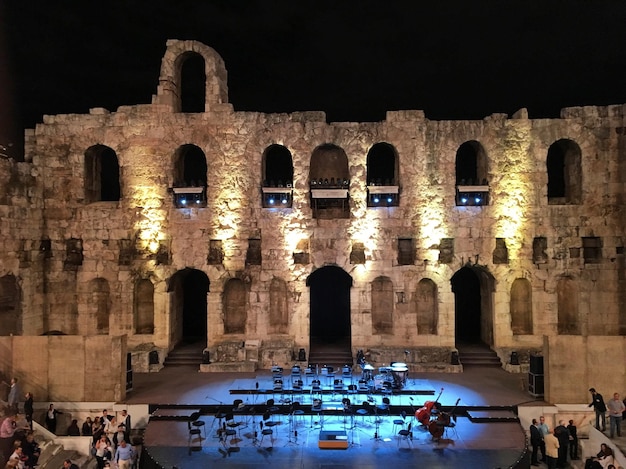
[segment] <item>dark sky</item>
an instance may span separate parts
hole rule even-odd
[[[10,74],[15,79],[18,126],[32,128],[46,114],[85,112],[93,106],[114,110],[120,105],[148,103],[155,92],[166,38],[195,39],[212,47],[225,59],[231,102],[235,109],[274,112],[302,110],[324,110],[329,121],[383,121],[386,110],[423,109],[429,119],[480,119],[492,113],[510,113],[527,106],[531,117],[557,117],[561,107],[626,103],[626,2],[620,0],[430,1],[412,1],[202,0],[2,0],[4,9],[0,26],[5,33]]]

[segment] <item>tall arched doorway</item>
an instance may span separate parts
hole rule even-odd
[[[170,294],[170,321],[171,326],[170,335],[171,343],[176,344],[182,342],[198,342],[207,340],[207,297],[210,283],[206,274],[198,269],[185,268],[171,276],[168,290]]]
[[[456,272],[451,280],[453,291],[455,295],[455,337],[457,345],[461,343],[485,343],[493,346],[493,315],[492,294],[494,286],[494,280],[492,275],[481,267],[473,266],[465,266]]]
[[[325,266],[312,273],[308,278],[306,283],[310,288],[310,351],[309,362],[320,364],[344,364],[352,361],[351,344],[350,289],[352,285],[352,277],[341,268],[334,266]]]

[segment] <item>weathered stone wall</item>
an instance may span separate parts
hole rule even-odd
[[[14,376],[19,379],[23,390],[32,392],[36,401],[66,402],[77,401],[118,401],[125,398],[126,358],[126,336],[2,336],[0,340],[0,370],[6,376]]]
[[[546,401],[555,403],[572,404],[590,401],[589,388],[593,387],[604,396],[605,400],[610,399],[615,392],[625,394],[626,372],[622,364],[626,355],[626,337],[604,336],[554,336],[545,338],[544,371],[545,375],[544,388]]]
[[[440,348],[446,353],[455,346],[455,299],[450,280],[461,267],[470,265],[484,271],[482,339],[499,351],[541,349],[544,335],[557,336],[559,280],[572,279],[581,336],[625,333],[624,202],[626,174],[625,105],[565,109],[560,119],[529,119],[523,109],[512,118],[499,113],[476,121],[429,121],[421,111],[393,111],[380,123],[326,123],[323,112],[269,114],[236,111],[228,104],[224,64],[214,50],[192,41],[170,41],[162,65],[160,85],[151,105],[124,106],[113,112],[93,108],[88,115],[44,116],[44,122],[26,136],[27,163],[0,162],[2,233],[0,257],[0,275],[15,275],[23,295],[20,301],[23,333],[32,335],[54,330],[85,336],[93,335],[98,313],[108,312],[108,335],[127,334],[129,349],[147,343],[168,350],[181,338],[182,325],[169,282],[175,273],[189,267],[205,273],[211,283],[207,297],[207,342],[213,356],[250,360],[244,341],[293,343],[294,350],[308,348],[310,317],[308,275],[324,265],[336,265],[350,274],[354,283],[350,292],[352,348],[393,355],[389,350]],[[349,218],[323,219],[313,217],[308,181],[311,153],[323,143],[331,143],[346,151],[350,176]],[[581,150],[582,198],[581,204],[548,205],[546,159],[550,146],[561,138],[573,141]],[[485,152],[491,204],[478,207],[458,207],[455,202],[455,155],[461,144],[477,140]],[[207,208],[175,208],[172,193],[176,150],[187,144],[197,145],[207,158]],[[398,154],[400,197],[399,207],[367,208],[367,153],[378,142],[389,142]],[[290,209],[264,209],[260,197],[264,149],[273,144],[285,145],[293,158],[293,203]],[[114,202],[86,203],[85,151],[98,143],[114,150],[120,166],[121,199]],[[178,113],[179,57],[187,51],[197,52],[206,59],[207,86],[206,113]],[[245,334],[225,334],[222,294],[227,280],[240,278],[247,285]],[[371,282],[382,275],[392,280],[395,302],[390,333],[372,334]],[[532,288],[532,334],[514,335],[511,327],[510,286],[518,278],[528,279]],[[141,278],[154,283],[154,334],[134,334],[134,287]],[[431,279],[437,287],[437,334],[420,334],[415,299],[420,279]],[[285,334],[271,334],[269,290],[274,277],[287,282],[289,323]],[[597,263],[584,263],[581,237],[600,237],[603,255]],[[415,239],[415,263],[398,265],[398,238]],[[245,265],[249,238],[261,239],[262,265]],[[220,265],[207,261],[210,240],[221,240],[225,257]],[[533,238],[546,237],[545,263],[533,263]],[[309,241],[309,264],[295,264],[293,254],[301,240]],[[366,264],[350,264],[350,251],[354,242],[364,243]],[[495,263],[496,238],[505,239],[508,261]],[[453,239],[454,253],[450,260],[440,261],[442,239]],[[267,366],[275,353],[260,346],[260,366]],[[82,252],[73,252],[67,245],[70,239],[80,240]],[[120,262],[122,246],[130,246],[130,262]],[[106,286],[108,297],[93,291],[94,285]],[[50,241],[50,252],[41,252],[41,239]],[[240,341],[241,351],[227,352]]]

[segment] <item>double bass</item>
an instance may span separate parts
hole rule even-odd
[[[431,420],[428,426],[428,431],[432,436],[433,440],[439,440],[443,435],[446,427],[454,426],[451,423],[451,417],[456,421],[456,417],[454,413],[459,402],[460,402],[461,398],[458,398],[454,406],[450,412],[441,412],[438,414],[436,419]]]
[[[426,401],[422,407],[415,412],[415,418],[423,425],[428,427],[430,420],[433,408],[434,408],[438,405],[438,401],[444,389],[443,387],[442,387],[438,396],[435,401]]]

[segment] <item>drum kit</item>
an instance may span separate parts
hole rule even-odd
[[[407,364],[402,362],[392,362],[390,366],[382,366],[378,368],[378,373],[374,375],[375,369],[371,364],[365,362],[361,364],[362,372],[361,380],[366,381],[371,390],[398,389],[402,389],[407,385],[409,368]]]

